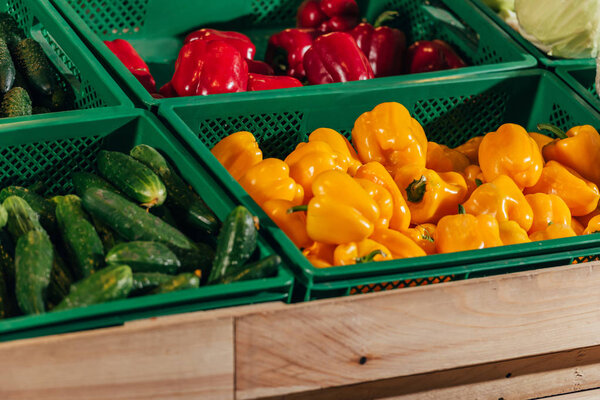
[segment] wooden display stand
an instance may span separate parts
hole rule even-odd
[[[581,391],[600,387],[600,263],[594,262],[506,275],[291,305],[273,303],[134,321],[118,327],[10,342],[0,344],[0,400],[165,399],[316,399],[521,399],[563,394],[558,400],[600,399],[600,390]]]

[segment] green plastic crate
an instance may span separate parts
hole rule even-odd
[[[222,221],[236,203],[214,180],[189,152],[147,111],[132,110],[119,112],[109,112],[89,118],[67,117],[48,121],[43,127],[13,123],[0,125],[0,182],[2,187],[9,185],[27,185],[40,180],[48,186],[47,196],[71,191],[70,173],[79,170],[93,171],[96,153],[103,148],[128,152],[136,144],[143,143],[153,146],[163,153],[202,197]],[[276,277],[222,285],[207,286],[178,292],[140,297],[42,315],[18,317],[0,320],[0,341],[10,340],[121,324],[129,320],[178,313],[270,301],[289,301],[294,277],[282,266]],[[261,236],[259,240],[260,258],[273,254],[273,250]]]
[[[157,100],[153,98],[101,41],[119,38],[129,40],[147,62],[159,87],[171,79],[176,59],[186,33],[200,27],[213,27],[226,30],[238,30],[248,35],[257,46],[256,59],[263,59],[269,36],[283,29],[295,26],[296,9],[302,0],[238,0],[204,1],[174,0],[166,2],[159,0],[131,0],[125,3],[121,0],[53,0],[57,8],[131,96],[136,104],[150,108],[178,100],[170,99]],[[480,74],[486,72],[531,67],[537,64],[534,58],[514,43],[506,33],[500,30],[479,10],[466,0],[432,0],[426,1],[404,0],[358,0],[364,15],[371,22],[384,10],[395,9],[407,17],[406,22],[409,44],[413,40],[441,38],[452,44],[473,66],[464,69],[419,75],[419,79],[439,78],[466,73]],[[212,95],[224,103],[234,99],[269,99],[287,92],[290,96],[309,95],[319,89],[312,87],[260,92]],[[394,84],[406,76],[380,78],[365,84],[354,82],[330,85],[332,89],[343,87],[350,91],[367,86]],[[197,103],[205,102],[203,98],[196,98]]]
[[[596,110],[600,111],[600,99],[596,91],[595,84],[596,69],[595,66],[574,66],[572,67],[560,67],[556,69],[556,73],[581,96],[589,102]]]
[[[600,236],[594,235],[417,258],[322,269],[314,268],[282,231],[275,226],[242,188],[227,172],[209,151],[220,139],[236,131],[247,130],[255,134],[265,157],[285,157],[316,128],[325,127],[336,129],[349,138],[356,117],[382,102],[395,101],[404,104],[421,123],[429,139],[453,147],[474,136],[495,130],[502,124],[508,122],[519,123],[534,131],[539,122],[550,122],[562,128],[584,123],[600,126],[600,115],[551,73],[536,69],[443,79],[420,80],[390,87],[374,87],[349,93],[338,89],[317,95],[267,100],[260,102],[230,102],[226,108],[217,101],[211,103],[209,99],[201,106],[195,104],[161,105],[159,113],[202,159],[228,189],[260,217],[262,226],[268,230],[277,251],[287,255],[295,269],[298,283],[303,286],[301,298],[308,299],[371,291],[382,283],[397,282],[386,287],[402,287],[464,278],[470,270],[469,264],[479,264],[491,274],[522,265],[526,257],[600,246]]]
[[[518,32],[501,19],[493,10],[482,2],[482,0],[471,0],[473,4],[479,8],[492,20],[506,32],[519,44],[537,59],[541,64],[541,65],[549,68],[553,68],[561,66],[576,66],[591,65],[595,64],[595,60],[592,58],[578,59],[566,59],[549,56],[540,50],[525,38]],[[543,3],[541,1],[539,6],[543,7]]]
[[[76,105],[78,109],[86,109],[112,107],[119,107],[132,108],[134,105],[73,31],[68,26],[66,22],[47,0],[6,0],[0,2],[0,11],[10,13],[27,35],[40,43],[51,61],[65,78],[66,84],[71,85],[76,95]],[[7,122],[28,120],[41,120],[69,114],[80,115],[89,111],[76,110],[63,112],[20,117],[12,119],[0,119],[0,124]]]

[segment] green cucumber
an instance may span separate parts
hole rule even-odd
[[[4,319],[7,315],[7,309],[8,291],[6,283],[3,272],[0,269],[0,319]]]
[[[163,274],[164,273],[150,272],[147,273],[143,272],[138,273],[133,273],[133,282],[132,291],[130,292],[130,296],[137,296],[141,295],[146,294],[153,289],[164,283],[172,280],[173,275]]]
[[[0,38],[0,94],[4,94],[8,92],[13,86],[15,80],[16,72],[14,64],[8,48],[6,43],[4,39]]]
[[[11,196],[18,196],[25,200],[30,207],[39,215],[39,221],[44,229],[51,234],[57,233],[56,217],[55,214],[55,203],[44,198],[30,189],[18,186],[9,186],[4,188],[0,192],[0,202],[4,201]]]
[[[73,184],[75,190],[78,196],[82,197],[85,191],[86,190],[91,187],[104,189],[110,191],[120,194],[122,193],[115,187],[104,179],[97,175],[92,173],[80,171],[72,174],[71,177]]]
[[[79,279],[87,277],[104,266],[104,252],[103,243],[94,228],[85,215],[81,205],[81,199],[74,195],[56,196],[56,217],[61,234],[69,255],[75,268],[75,273]]]
[[[27,315],[45,313],[45,307],[46,291],[50,281],[53,259],[53,246],[46,232],[40,229],[34,229],[29,231],[18,239],[15,251],[16,283],[16,295],[20,309]]]
[[[105,260],[107,264],[124,264],[130,266],[133,272],[158,272],[168,274],[176,274],[181,267],[181,263],[174,253],[163,243],[146,241],[132,241],[130,242],[120,243],[111,249],[106,256]]]
[[[133,158],[123,153],[103,150],[97,154],[97,168],[101,175],[110,182],[118,187],[129,197],[147,207],[158,206],[164,203],[167,193],[164,184],[160,179],[152,170]]]
[[[45,96],[51,96],[56,91],[61,89],[58,83],[56,72],[47,57],[39,43],[29,37],[19,42],[16,46],[12,54],[16,65],[24,75],[29,85],[38,95]]]
[[[113,247],[121,241],[118,236],[109,226],[92,215],[91,220],[97,233],[98,234],[103,245],[105,255],[112,247]]]
[[[8,214],[6,210],[2,204],[0,204],[0,229],[7,225],[8,219]]]
[[[36,97],[34,101],[39,108],[51,111],[63,111],[70,110],[75,108],[75,94],[72,88],[69,84],[63,82],[63,84],[58,84],[57,88],[53,91],[51,95],[41,95]],[[57,75],[59,81],[63,79]]]
[[[79,307],[83,307],[116,300],[126,298],[129,294],[132,288],[133,281],[131,269],[127,266],[123,265],[118,265],[107,267],[72,285],[69,293],[52,311],[64,310]]]
[[[244,206],[237,206],[229,214],[223,224],[217,240],[217,245],[214,262],[208,280],[208,284],[217,283],[227,276],[236,275],[242,270],[244,265],[255,250],[257,245],[257,238],[258,234],[254,219],[251,213]]]
[[[7,117],[16,117],[32,115],[32,102],[30,97],[26,90],[20,87],[12,87],[4,96],[0,105],[0,117],[4,118]]]
[[[200,278],[193,273],[184,273],[174,276],[168,281],[162,283],[155,289],[150,292],[153,294],[167,293],[182,290],[194,288],[198,288],[200,285]]]
[[[272,255],[253,263],[247,264],[242,268],[237,271],[237,273],[225,275],[219,282],[224,284],[241,281],[266,278],[276,276],[278,267],[281,263],[281,258],[277,255]]]
[[[30,192],[35,193],[39,195],[43,195],[48,189],[47,185],[42,181],[36,181],[28,187],[27,188]]]
[[[8,13],[2,12],[0,15],[0,36],[6,43],[11,51],[17,46],[19,42],[25,38],[23,31],[18,25],[15,19]]]
[[[150,211],[152,214],[157,216],[170,225],[179,229],[179,227],[177,221],[172,213],[168,207],[164,204],[162,206],[156,207],[151,208]]]
[[[164,184],[167,190],[167,195],[166,204],[189,225],[202,231],[209,235],[217,233],[220,226],[220,222],[214,214],[203,201],[183,180],[175,171],[172,167],[157,150],[147,145],[142,144],[134,147],[130,152],[130,155],[154,171],[160,178]]]
[[[8,214],[7,228],[15,242],[23,235],[32,230],[43,230],[43,229],[39,221],[39,216],[29,205],[24,199],[18,196],[9,196],[2,203]]]
[[[60,256],[55,249],[50,281],[47,292],[47,302],[50,310],[55,305],[61,302],[64,297],[68,295],[73,279],[72,274],[62,258]]]

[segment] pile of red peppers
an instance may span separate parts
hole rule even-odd
[[[174,74],[170,82],[161,87],[157,94],[156,85],[147,65],[130,44],[120,39],[105,42],[110,49],[154,97],[160,98],[277,89],[338,82],[361,80],[402,74],[435,71],[462,67],[467,65],[446,42],[439,40],[414,42],[407,50],[405,34],[401,30],[376,23],[376,26],[361,21],[359,8],[355,0],[305,0],[298,9],[296,28],[286,29],[270,37],[264,61],[253,60],[257,49],[247,36],[238,32],[222,31],[204,28],[190,33],[186,38],[177,58]],[[376,20],[385,21],[385,17]]]

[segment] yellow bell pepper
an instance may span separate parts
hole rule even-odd
[[[388,228],[394,211],[394,204],[393,199],[389,191],[382,186],[375,183],[367,179],[361,178],[355,178],[356,182],[358,182],[369,195],[377,204],[381,215],[375,225],[375,229],[379,229]]]
[[[318,128],[310,134],[308,140],[309,142],[320,141],[327,143],[338,155],[340,157],[344,157],[348,166],[347,168],[348,172],[352,176],[354,176],[359,167],[362,165],[355,150],[347,139],[335,130],[327,128]]]
[[[426,224],[421,224],[407,230],[406,235],[422,249],[424,250],[427,255],[435,254],[436,252],[435,240],[434,237],[436,229],[436,225],[428,223]]]
[[[304,191],[302,187],[296,183],[294,179],[289,176],[289,168],[287,164],[278,159],[272,158],[268,158],[249,168],[246,172],[239,180],[240,184],[257,203],[262,206],[266,201],[274,199],[279,199],[291,201],[295,205],[302,203],[304,196]]]
[[[343,155],[340,155],[332,149],[330,145],[325,142],[319,141],[299,143],[294,151],[288,155],[284,161],[290,168],[290,176],[299,184],[304,188],[304,203],[308,202],[312,196],[312,183],[316,176],[325,171],[336,170],[346,172],[348,167],[347,162]]]
[[[365,239],[359,242],[352,242],[338,245],[335,249],[333,255],[334,261],[334,265],[351,265],[376,261],[392,260],[391,252],[385,246],[370,239]]]
[[[484,183],[483,175],[479,166],[477,165],[471,165],[462,170],[461,174],[465,180],[467,187],[467,192],[464,198],[469,198],[475,189],[479,186]]]
[[[486,214],[494,216],[499,222],[512,220],[518,223],[523,229],[527,231],[531,228],[533,221],[533,211],[526,199],[524,195],[512,179],[505,175],[500,175],[492,181],[484,184],[475,189],[471,196],[463,205],[468,214],[479,215]]]
[[[535,232],[532,234],[530,236],[531,241],[539,241],[577,236],[570,224],[549,224],[545,230]]]
[[[531,187],[537,183],[541,176],[543,165],[543,159],[537,143],[532,139],[524,128],[515,124],[503,124],[496,132],[492,132],[485,135],[479,148],[479,164],[486,180],[490,182],[501,175],[506,175],[512,179],[519,188]]]
[[[438,173],[432,170],[416,166],[405,166],[398,169],[395,174],[395,182],[401,189],[410,210],[412,224],[435,223],[444,216],[456,212],[458,205],[464,200],[467,190],[466,182],[460,174],[455,172]]]
[[[465,155],[469,159],[471,164],[479,165],[478,157],[479,147],[484,136],[477,136],[470,139],[466,142],[459,146],[453,149]]]
[[[576,126],[565,133],[558,128],[554,126],[546,124],[540,124],[539,128],[549,129],[556,134],[559,138],[544,147],[543,151],[543,155],[546,161],[556,161],[567,167],[572,169],[586,179],[600,186],[600,165],[597,160],[600,160],[600,136],[596,129],[590,125]]]
[[[596,207],[592,212],[582,216],[575,217],[580,224],[585,228],[589,223],[589,221],[593,218],[598,215],[600,215],[600,209]]]
[[[447,146],[433,142],[428,142],[427,151],[426,168],[431,169],[437,172],[461,172],[468,166],[471,164],[469,158],[460,152],[450,148]]]
[[[578,236],[584,234],[585,229],[586,227],[581,224],[578,220],[573,217],[572,216],[571,222],[571,226],[573,230]]]
[[[344,172],[336,171],[326,171],[317,176],[313,183],[312,188],[314,195],[307,206],[299,206],[292,208],[287,212],[302,211],[307,211],[307,233],[312,240],[327,244],[342,244],[350,242],[357,242],[367,238],[371,235],[380,216],[380,211],[375,201],[369,195],[354,179]]]
[[[559,197],[553,194],[537,193],[524,196],[533,210],[533,222],[531,227],[527,233],[531,234],[538,231],[546,230],[549,224],[556,224],[571,225],[571,213],[566,203]]]
[[[293,241],[295,245],[301,249],[309,247],[314,243],[308,236],[306,229],[306,216],[304,212],[299,212],[289,213],[286,211],[296,205],[291,202],[292,201],[277,199],[272,199],[263,203],[262,207],[265,212],[289,238]]]
[[[302,251],[303,254],[314,267],[319,268],[325,268],[330,267],[334,265],[333,255],[336,245],[314,242],[310,247],[306,248]]]
[[[263,155],[253,134],[246,131],[242,131],[231,134],[220,141],[212,148],[211,152],[232,176],[235,180],[239,180],[249,168],[257,164],[263,160]]]
[[[543,134],[535,132],[529,132],[529,136],[534,139],[534,140],[537,144],[540,150],[541,152],[543,148],[543,147],[549,143],[553,141],[553,138]]]
[[[515,244],[526,243],[531,241],[528,236],[527,232],[522,228],[514,221],[504,221],[499,223],[500,237],[504,245],[510,245]]]
[[[591,219],[590,220],[587,226],[583,232],[584,235],[596,233],[600,233],[600,215],[596,216]]]
[[[426,255],[425,251],[417,244],[406,235],[397,231],[389,229],[377,229],[370,238],[387,247],[391,253],[391,256],[395,259],[418,257]]]
[[[590,213],[596,209],[600,197],[600,193],[597,186],[593,183],[586,180],[573,170],[564,166],[556,161],[550,161],[544,166],[540,180],[536,185],[525,190],[525,194],[540,193],[554,194],[562,198],[569,208],[573,216],[582,216]]]
[[[352,132],[352,141],[362,162],[376,161],[382,164],[390,171],[404,165],[414,165],[425,167],[427,151],[427,139],[423,129],[419,122],[412,118],[409,112],[402,104],[392,102],[378,104],[372,111],[363,113],[355,122]]]
[[[443,217],[438,223],[435,235],[436,248],[439,253],[447,253],[500,246],[503,245],[500,236],[498,221],[491,215],[484,214],[476,216],[469,214],[457,214]]]
[[[410,224],[411,218],[410,211],[403,196],[391,175],[389,173],[384,167],[383,165],[377,162],[369,162],[360,167],[355,176],[357,178],[364,178],[384,187],[391,194],[394,204],[394,210],[389,225],[391,229],[402,231],[406,231]]]

